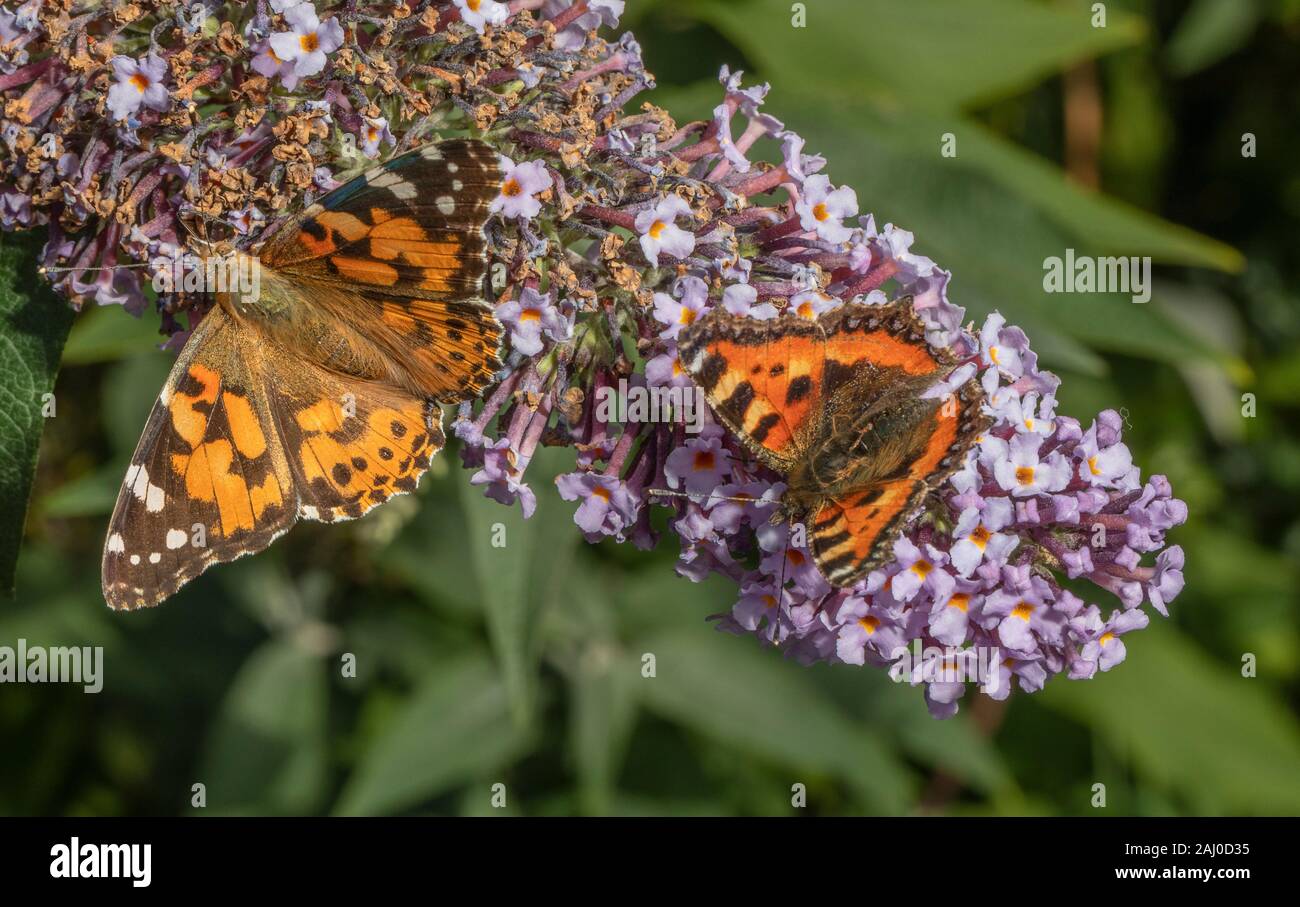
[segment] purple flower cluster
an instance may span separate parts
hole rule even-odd
[[[1187,515],[1162,476],[1143,482],[1121,437],[1121,417],[1108,410],[1087,427],[1056,412],[1057,377],[1040,369],[1024,333],[993,313],[977,334],[963,327],[964,311],[946,299],[950,274],[912,250],[911,233],[861,214],[854,190],[831,183],[825,158],[805,152],[805,140],[763,109],[767,90],[724,68],[711,120],[677,125],[663,110],[631,102],[654,83],[632,34],[607,42],[593,30],[618,24],[622,0],[408,0],[396,3],[273,1],[242,5],[232,21],[203,24],[194,5],[138,0],[126,12],[70,17],[61,2],[0,11],[0,137],[10,152],[0,162],[0,221],[6,229],[48,224],[46,263],[73,268],[58,284],[73,299],[147,307],[139,272],[113,266],[182,250],[189,214],[224,223],[236,244],[254,243],[281,215],[384,157],[454,128],[480,134],[502,154],[503,185],[491,208],[492,287],[511,350],[501,380],[484,401],[462,404],[454,429],[471,482],[493,499],[531,515],[537,503],[526,474],[539,444],[573,448],[576,467],[554,480],[584,537],[657,545],[652,510],[666,507],[681,550],[677,571],[692,581],[720,573],[736,583],[736,601],[716,623],[800,659],[874,665],[921,686],[934,714],[952,715],[968,684],[909,663],[902,654],[916,647],[997,654],[977,687],[989,696],[1036,690],[1054,673],[1085,679],[1124,660],[1123,635],[1146,624],[1145,600],[1162,614],[1182,586],[1182,551],[1165,545],[1165,533]],[[689,425],[660,408],[609,408],[610,395],[670,400],[681,417],[694,386],[677,353],[682,332],[715,306],[762,322],[783,314],[812,319],[847,304],[876,305],[909,295],[931,345],[950,348],[961,365],[932,391],[941,395],[978,375],[993,424],[940,494],[895,543],[894,561],[847,590],[830,586],[817,569],[800,528],[772,521],[784,493],[782,477],[759,465],[707,412]],[[1119,599],[1109,613],[1079,597],[1084,579]],[[165,327],[191,301],[159,296]],[[760,142],[779,150],[779,164],[754,151]]]
[[[803,662],[827,661],[889,668],[896,679],[925,686],[925,699],[934,715],[949,716],[969,684],[911,666],[901,655],[917,648],[941,647],[950,660],[975,651],[994,653],[989,675],[976,679],[984,694],[1004,699],[1015,685],[1031,692],[1059,672],[1077,680],[1111,668],[1125,659],[1123,635],[1146,625],[1145,600],[1162,613],[1182,586],[1182,549],[1165,546],[1165,532],[1187,516],[1163,476],[1143,483],[1121,438],[1121,417],[1112,410],[1087,427],[1055,412],[1058,377],[1039,368],[1025,334],[994,312],[976,335],[962,328],[964,311],[945,296],[950,275],[913,251],[911,233],[859,216],[852,189],[837,188],[821,172],[826,162],[804,153],[804,141],[760,109],[767,88],[743,88],[738,74],[722,71],[725,98],[714,121],[680,128],[666,144],[676,150],[684,134],[697,139],[679,150],[667,151],[663,145],[614,139],[639,170],[659,176],[687,167],[678,186],[707,185],[723,200],[714,207],[691,204],[689,191],[652,194],[617,208],[600,207],[590,213],[606,226],[623,232],[587,231],[608,242],[609,234],[635,236],[645,263],[630,304],[579,302],[582,327],[634,336],[641,367],[595,345],[544,332],[551,294],[524,291],[544,302],[529,319],[517,302],[501,308],[516,351],[525,353],[507,383],[476,413],[466,404],[458,428],[468,466],[489,459],[473,481],[491,482],[496,499],[532,501],[521,478],[536,445],[545,435],[579,451],[575,470],[556,479],[563,499],[576,502],[575,522],[591,542],[606,537],[650,548],[658,541],[649,521],[653,506],[670,506],[681,551],[677,571],[692,581],[722,573],[737,584],[737,600],[717,626],[729,632],[754,636]],[[941,512],[916,521],[894,546],[894,562],[847,589],[831,587],[791,526],[771,522],[785,489],[781,477],[756,464],[739,443],[713,422],[696,436],[685,433],[683,424],[605,418],[592,402],[620,383],[624,388],[667,390],[692,386],[676,348],[685,328],[716,306],[761,320],[785,310],[813,319],[848,302],[882,304],[903,294],[911,297],[931,344],[948,347],[962,364],[932,391],[947,392],[978,375],[993,424],[943,491]],[[1121,606],[1105,613],[1063,583],[1084,579],[1117,597]],[[789,198],[784,208],[728,207],[727,200],[783,187]],[[775,169],[751,163],[746,154],[765,137],[782,143],[784,163]],[[501,428],[500,441],[482,435],[494,418]]]

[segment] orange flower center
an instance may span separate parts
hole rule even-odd
[[[1027,622],[1028,622],[1034,610],[1034,606],[1021,600],[1015,607],[1012,612],[1013,615]]]
[[[502,189],[502,193],[507,197],[516,197],[522,194],[522,188],[519,182],[515,178],[507,180]]]
[[[697,451],[693,460],[693,469],[696,471],[705,471],[715,469],[715,454],[711,451]]]
[[[981,524],[973,531],[969,537],[972,542],[983,551],[991,536],[988,530]]]
[[[1035,471],[1033,467],[1021,466],[1016,469],[1016,478],[1019,484],[1027,486],[1033,484],[1035,477]]]
[[[542,316],[540,310],[533,308],[526,308],[521,311],[519,319],[522,322],[540,321]]]
[[[970,595],[965,593],[955,593],[950,599],[948,603],[948,607],[952,607],[964,612],[968,611]]]
[[[668,225],[660,220],[656,220],[651,226],[648,232],[651,238],[658,240]]]
[[[602,486],[598,486],[592,491],[593,496],[597,497],[608,503],[611,498],[611,494],[609,490]]]
[[[823,222],[829,218],[829,212],[825,203],[819,203],[813,207],[813,213],[816,220]]]
[[[313,52],[317,50],[319,46],[319,39],[316,32],[311,33],[300,36],[300,47],[305,52]]]
[[[140,73],[136,73],[131,76],[129,80],[130,84],[142,93],[149,87],[149,81],[147,77]]]
[[[686,325],[692,324],[695,320],[696,314],[693,310],[684,307],[679,317],[679,323]]]
[[[923,579],[933,570],[933,565],[923,559],[914,563],[911,568],[913,572]]]
[[[874,635],[880,625],[880,621],[876,618],[868,615],[858,620],[858,624],[870,635]]]

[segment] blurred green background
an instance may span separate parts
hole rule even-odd
[[[155,317],[136,322],[117,309],[85,312],[73,328],[43,444],[15,601],[0,602],[0,644],[103,645],[106,686],[97,696],[71,686],[0,686],[0,814],[166,814],[231,813],[792,814],[791,785],[807,786],[807,812],[823,814],[1295,814],[1300,811],[1298,564],[1300,557],[1300,306],[1295,249],[1300,219],[1300,0],[1105,3],[1106,27],[1093,27],[1093,3],[1017,0],[809,0],[806,28],[795,29],[787,0],[629,0],[625,25],[636,31],[660,86],[652,97],[683,122],[718,104],[717,68],[724,62],[774,86],[767,107],[828,157],[831,180],[856,187],[863,210],[916,232],[916,249],[955,273],[949,296],[977,319],[996,307],[1027,329],[1046,366],[1062,374],[1061,411],[1086,421],[1106,406],[1123,410],[1131,427],[1126,437],[1145,473],[1165,472],[1192,515],[1171,537],[1187,550],[1187,587],[1169,618],[1127,638],[1129,661],[1088,683],[1058,678],[1042,693],[977,704],[969,693],[956,720],[932,721],[919,693],[870,668],[796,666],[753,642],[716,633],[704,618],[731,606],[735,590],[718,581],[696,586],[673,576],[673,544],[653,553],[585,544],[549,480],[570,465],[567,452],[538,458],[529,474],[542,502],[531,522],[473,492],[453,450],[439,459],[420,491],[347,526],[302,525],[266,553],[210,572],[156,611],[118,616],[103,607],[97,574],[106,521],[129,456],[172,358],[156,351]],[[1117,295],[1049,296],[1041,290],[1044,257],[1078,254],[1150,255],[1157,265],[1155,298],[1143,307]],[[507,525],[506,549],[488,543],[495,522]],[[206,785],[207,809],[191,808],[193,784]],[[1242,393],[1256,394],[1257,416],[1242,417]],[[1258,677],[1242,677],[1243,654],[1257,656]],[[491,808],[495,783],[506,784],[506,809]],[[657,677],[642,677],[642,654],[656,655]],[[1106,809],[1091,807],[1095,783],[1106,784]],[[939,155],[943,134],[956,137],[956,158]],[[356,656],[356,677],[341,676],[344,653]],[[1256,157],[1243,157],[1243,133],[1255,135]]]

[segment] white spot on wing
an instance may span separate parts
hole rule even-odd
[[[106,547],[109,552],[120,553],[124,551],[124,541],[122,536],[118,533],[114,533],[109,536]]]
[[[173,528],[168,530],[165,541],[168,549],[173,550],[183,547],[189,538],[183,530]]]
[[[162,488],[150,483],[147,468],[142,464],[134,463],[128,469],[125,480],[125,484],[136,499],[144,502],[149,512],[158,512],[164,506],[166,499],[165,493]]]
[[[161,560],[161,554],[158,552],[154,552],[149,554],[149,562],[152,564],[158,564]]]
[[[454,198],[450,196],[442,196],[437,199],[436,203],[439,211],[445,215],[450,215],[454,213],[456,206]]]
[[[140,562],[140,556],[137,554],[131,554],[129,560],[132,565],[138,565]]]

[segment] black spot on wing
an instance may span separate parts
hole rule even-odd
[[[753,386],[747,381],[737,385],[730,396],[719,406],[719,411],[738,425],[743,423],[745,414],[755,398],[755,392]]]
[[[727,362],[724,356],[716,354],[709,354],[704,360],[698,378],[700,384],[706,392],[711,392],[716,386],[727,369]]]
[[[780,415],[773,412],[766,415],[761,418],[751,433],[752,439],[757,443],[762,444],[769,433],[780,421]]]
[[[789,383],[786,396],[786,404],[793,404],[805,399],[812,393],[812,382],[810,376],[804,375],[794,379]]]

